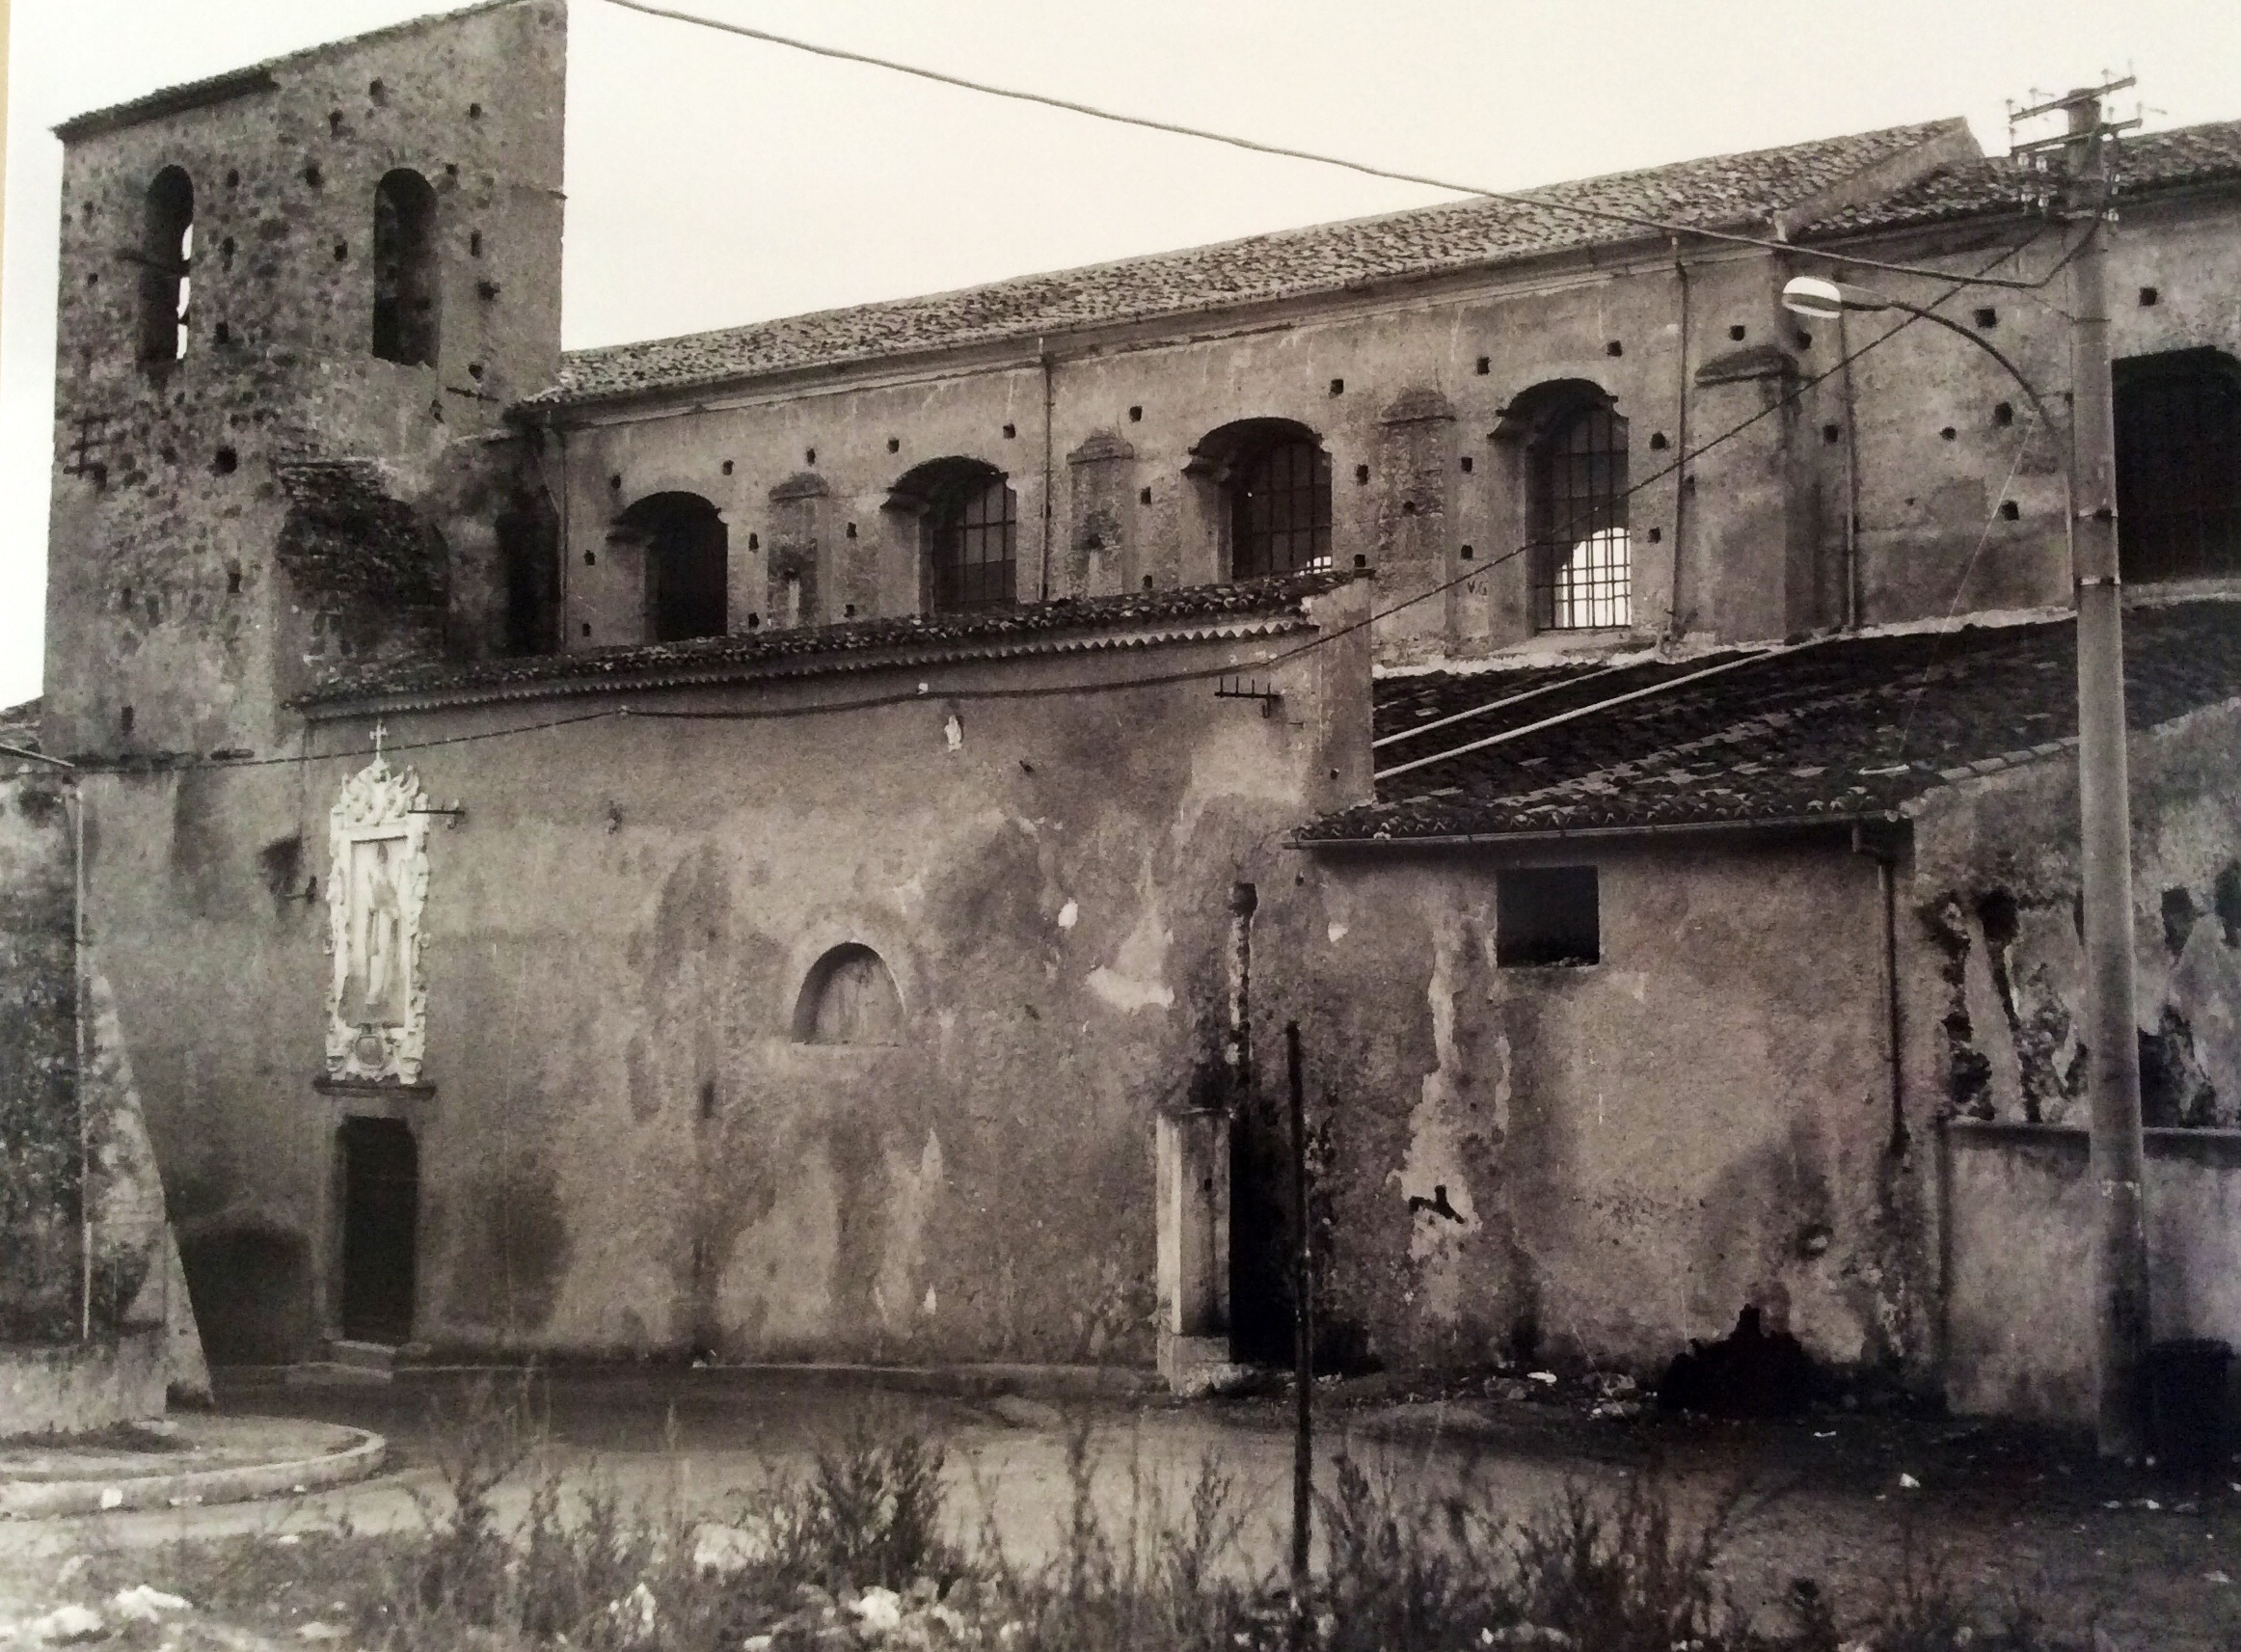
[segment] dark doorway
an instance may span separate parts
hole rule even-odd
[[[716,506],[700,496],[678,492],[655,494],[635,502],[618,518],[610,536],[621,542],[635,542],[643,547],[647,641],[665,642],[722,636],[727,632],[728,576],[728,530]]]
[[[505,622],[501,647],[506,655],[516,657],[549,654],[557,650],[559,634],[559,551],[557,515],[543,490],[520,490],[497,519],[496,528],[505,586]]]
[[[394,1345],[410,1340],[413,1316],[418,1183],[417,1145],[409,1127],[394,1120],[357,1118],[346,1120],[340,1132],[343,1191],[341,1324],[345,1339]]]

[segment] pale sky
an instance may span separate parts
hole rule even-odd
[[[1967,116],[1987,151],[2006,149],[2005,101],[2131,69],[2151,128],[2241,117],[2241,5],[2232,0],[1134,0],[1114,7],[1016,0],[666,0],[681,9],[1108,106],[1504,189],[1957,114]],[[572,0],[563,331],[570,348],[685,332],[1422,203],[1437,197],[1339,173],[998,101],[580,0]],[[38,693],[51,424],[55,231],[61,147],[47,129],[71,114],[438,9],[418,0],[13,0],[4,279],[0,279],[0,707]]]

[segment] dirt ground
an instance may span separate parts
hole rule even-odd
[[[1933,1420],[1831,1411],[1792,1421],[1743,1423],[1673,1417],[1555,1391],[1525,1397],[1417,1399],[1390,1381],[1318,1395],[1318,1484],[1341,1451],[1402,1487],[1440,1490],[1471,1476],[1502,1511],[1525,1517],[1574,1484],[1609,1488],[1631,1476],[1658,1474],[1698,1516],[1738,1493],[1724,1573],[1743,1601],[1769,1603],[1800,1577],[1814,1578],[1840,1602],[1866,1607],[1935,1570],[1984,1601],[2018,1591],[2058,1630],[2099,1628],[2114,1647],[2241,1647],[2241,1477],[2192,1482],[2099,1465],[2085,1439]],[[1284,1552],[1293,1445],[1288,1399],[1044,1401],[904,1394],[840,1377],[612,1371],[547,1376],[535,1392],[549,1433],[542,1456],[572,1479],[720,1514],[868,1410],[931,1430],[948,1446],[952,1514],[969,1533],[991,1529],[1015,1557],[1045,1555],[1066,1523],[1067,1428],[1082,1420],[1094,1428],[1096,1498],[1117,1527],[1149,1504],[1174,1507],[1209,1458],[1232,1477],[1250,1508],[1242,1564],[1273,1568]],[[392,1446],[389,1470],[358,1486],[279,1502],[0,1525],[0,1624],[17,1624],[89,1592],[192,1576],[191,1547],[226,1543],[267,1554],[277,1582],[305,1544],[341,1527],[361,1535],[417,1527],[466,1380],[421,1377],[389,1386],[289,1388],[271,1382],[221,1384],[221,1410],[338,1422],[383,1432]],[[204,1626],[211,1643],[248,1647],[316,1615],[319,1604],[276,1586],[258,1621]],[[500,1501],[518,1512],[528,1493],[517,1482]],[[178,1648],[203,1643],[173,1627],[164,1636]]]

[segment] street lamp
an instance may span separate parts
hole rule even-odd
[[[2097,1198],[2094,1318],[2098,1445],[2102,1455],[2135,1460],[2146,1453],[2143,1402],[2149,1323],[2131,888],[2130,833],[2109,355],[2098,211],[2073,262],[2073,409],[2068,451],[2062,454],[2076,609],[2082,899],[2087,960],[2086,1020],[2091,1115],[2091,1177]],[[1781,300],[1793,312],[1829,320],[1849,311],[1897,310],[1955,333],[1992,357],[2021,389],[2050,434],[2060,432],[2038,391],[2007,356],[1979,334],[1932,311],[1859,286],[1812,276],[1788,281]],[[2098,134],[2098,101],[2092,104],[2092,129]]]

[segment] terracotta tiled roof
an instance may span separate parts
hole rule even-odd
[[[1910,800],[1942,784],[2063,752],[2076,735],[2074,630],[2062,620],[1829,639],[1789,649],[1645,663],[1605,672],[1576,665],[1527,674],[1425,675],[1379,680],[1376,722],[1381,735],[1537,688],[1521,703],[1378,748],[1383,770],[1666,682],[1666,690],[1379,781],[1376,801],[1325,817],[1301,832],[1303,841],[1397,840],[1707,824],[1894,818]],[[2128,716],[2145,727],[2241,694],[2241,600],[2203,600],[2131,610],[2126,617]]]
[[[1799,239],[1910,227],[1974,217],[2036,210],[2053,181],[2046,173],[2000,156],[1944,166],[1910,185],[1815,222]],[[2175,187],[2241,177],[2241,122],[2224,122],[2123,138],[2117,175],[2120,200]]]
[[[1928,144],[1954,141],[1961,122],[1945,120],[1620,174],[1526,191],[1531,203],[1476,200],[1297,230],[919,297],[824,311],[731,329],[569,353],[557,385],[534,402],[588,401],[934,349],[1048,335],[1085,326],[1147,319],[1342,289],[1360,284],[1443,273],[1640,238],[1640,229],[1562,210],[1569,203],[1713,228],[1761,225],[1872,168]]]
[[[293,702],[304,709],[405,699],[435,704],[727,682],[751,677],[798,676],[1031,653],[1099,651],[1185,637],[1273,633],[1305,625],[1305,603],[1357,577],[1337,571],[935,615],[876,619],[697,639],[455,664],[441,662],[378,665],[340,674]]]

